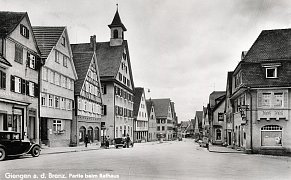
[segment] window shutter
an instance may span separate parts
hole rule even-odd
[[[26,36],[29,40],[29,32],[28,28],[26,28],[27,32]]]
[[[4,89],[6,89],[6,73],[2,72],[2,82],[1,87]]]
[[[31,53],[27,52],[27,66],[30,67],[30,54]]]
[[[38,84],[34,83],[34,97],[39,97],[39,88]]]
[[[11,86],[10,84],[11,88],[11,91],[15,92],[15,77],[11,75]]]
[[[23,26],[24,25],[20,24],[20,34],[23,35]]]
[[[40,70],[41,64],[41,58],[37,56],[36,55],[35,66],[35,70]]]
[[[21,79],[21,93],[24,94],[25,94],[26,85],[26,81],[23,79]]]
[[[107,106],[105,104],[103,108],[104,108],[104,115],[107,115]]]
[[[26,81],[26,95],[29,95],[29,81]]]
[[[284,103],[284,107],[288,107],[288,91],[284,91],[283,93]]]
[[[258,102],[257,100],[258,106],[256,107],[262,107],[262,94],[263,93],[259,92],[257,94],[258,97],[257,98]]]
[[[107,94],[107,87],[105,83],[104,85],[104,89],[103,87],[104,94]]]

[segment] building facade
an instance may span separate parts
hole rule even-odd
[[[134,141],[137,142],[147,142],[148,140],[149,120],[148,110],[147,110],[145,94],[144,89],[145,88],[137,87],[134,90],[134,106],[133,110],[134,122]]]
[[[40,54],[32,29],[29,18],[27,13],[17,12],[0,12],[0,130],[15,131],[21,133],[21,138],[39,143],[39,70],[41,66]]]
[[[152,99],[154,106],[156,114],[157,124],[157,133],[158,138],[161,137],[165,139],[166,140],[171,140],[173,137],[173,120],[171,108],[171,100],[168,98],[164,99]]]
[[[74,82],[76,81],[77,77],[72,57],[72,53],[69,41],[68,33],[66,27],[54,27],[34,26],[33,31],[35,35],[38,46],[41,52],[42,61],[45,62],[41,69],[40,86],[40,130],[41,142],[49,147],[62,146],[69,146],[71,137],[71,129],[73,117],[74,91]]]
[[[253,153],[274,154],[286,154],[291,152],[290,115],[290,89],[291,85],[290,83],[291,75],[290,71],[291,65],[291,56],[289,51],[290,47],[291,29],[280,29],[278,30],[263,30],[259,36],[247,53],[242,58],[242,59],[235,69],[232,76],[232,93],[230,98],[233,103],[234,131],[235,138],[240,142],[236,143],[247,152]]]
[[[155,111],[153,103],[151,100],[151,99],[147,100],[146,101],[147,108],[148,114],[148,122],[149,120],[148,125],[149,123],[148,130],[148,141],[156,141],[157,139],[157,125]]]
[[[103,93],[103,105],[104,113],[102,117],[102,132],[103,140],[105,136],[111,139],[128,135],[133,139],[133,104],[134,84],[130,60],[128,45],[126,40],[124,40],[124,32],[127,30],[121,21],[118,11],[116,11],[114,18],[111,24],[109,25],[111,37],[109,42],[99,42],[97,45],[97,56]]]
[[[71,45],[73,54],[73,58],[78,78],[78,79],[75,83],[75,114],[72,123],[71,145],[82,145],[84,141],[87,134],[90,142],[96,143],[101,141],[101,125],[102,105],[102,101],[101,84],[98,65],[97,61],[96,50],[97,44],[96,39],[96,35],[90,37],[90,43],[76,44]]]

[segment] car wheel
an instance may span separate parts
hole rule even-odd
[[[4,149],[2,148],[0,148],[0,161],[4,160],[6,156],[6,153]]]
[[[31,155],[34,157],[38,157],[40,154],[40,147],[38,146],[34,146],[31,151]]]

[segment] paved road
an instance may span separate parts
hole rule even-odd
[[[123,149],[103,149],[90,151],[66,153],[62,154],[51,154],[43,155],[37,158],[27,157],[16,159],[10,159],[0,163],[0,179],[21,179],[20,175],[25,179],[32,179],[35,174],[40,179],[113,179],[117,178],[122,179],[219,179],[291,179],[291,157],[280,157],[257,155],[249,155],[237,153],[217,153],[209,152],[205,149],[200,147],[192,141],[185,140],[181,142],[167,142],[160,144],[144,143],[146,144],[136,144],[135,148]]]

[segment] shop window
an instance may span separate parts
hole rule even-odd
[[[216,129],[216,140],[221,140],[221,129]]]
[[[261,128],[261,145],[264,146],[282,146],[282,127],[277,125],[268,125]]]

